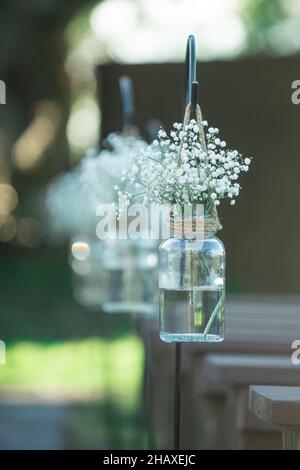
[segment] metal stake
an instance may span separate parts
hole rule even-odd
[[[180,450],[180,428],[181,396],[181,343],[176,343],[175,348],[175,375],[174,386],[175,384],[174,391],[174,439],[173,444],[174,450]]]

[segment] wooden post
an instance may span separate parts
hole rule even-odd
[[[260,419],[279,425],[282,429],[283,440],[282,441],[284,450],[300,450],[300,387],[274,386],[250,386],[249,397],[249,406],[251,411]]]

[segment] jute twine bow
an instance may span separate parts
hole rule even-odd
[[[177,237],[183,236],[187,238],[200,238],[202,233],[205,238],[212,235],[222,228],[218,216],[216,207],[213,203],[211,210],[211,213],[209,217],[194,217],[178,218],[170,217],[170,231]],[[199,141],[202,150],[206,152],[207,150],[205,135],[200,106],[197,104],[195,112],[196,120],[199,130]],[[183,131],[189,123],[191,114],[192,113],[191,104],[188,104],[185,111],[183,122]],[[183,138],[179,148],[177,165],[180,166],[181,162],[181,154],[183,146]]]

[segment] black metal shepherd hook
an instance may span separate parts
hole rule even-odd
[[[185,106],[191,103],[191,108],[192,112],[195,112],[197,104],[197,93],[199,84],[196,80],[196,54],[195,39],[193,35],[190,35],[188,38],[186,54],[185,67],[185,86],[184,90],[185,94]]]
[[[122,108],[123,131],[128,131],[134,127],[134,119],[135,109],[133,91],[133,87],[132,80],[127,76],[121,76],[119,79],[119,83],[121,96]]]
[[[196,112],[197,100],[198,83],[196,80],[196,54],[195,39],[193,35],[190,35],[188,39],[186,52],[184,89],[185,95],[185,106],[191,103],[191,112]],[[175,368],[174,411],[174,429],[173,444],[174,450],[180,450],[180,422],[181,400],[181,343],[177,342],[175,346]]]
[[[192,83],[196,81],[196,61],[195,38],[191,34],[188,38],[187,44],[185,64],[185,77],[184,84],[185,102],[185,106],[191,102],[192,92]]]

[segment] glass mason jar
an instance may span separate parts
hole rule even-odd
[[[224,314],[225,292],[225,251],[222,242],[212,234],[205,235],[200,239],[194,239],[186,238],[185,235],[171,237],[160,245],[159,252],[159,301],[160,323],[160,338],[166,342],[215,342],[224,340]]]
[[[102,261],[103,287],[104,297],[102,307],[105,312],[110,313],[130,313],[152,315],[157,314],[157,287],[158,267],[157,244],[152,240],[145,240],[141,239],[135,240],[118,240],[108,239],[103,241],[103,254]]]
[[[102,252],[102,242],[97,239],[91,239],[84,236],[78,236],[71,239],[69,261],[72,269],[73,279],[73,294],[76,301],[85,307],[98,308],[101,306],[103,299],[103,284],[101,264]]]

